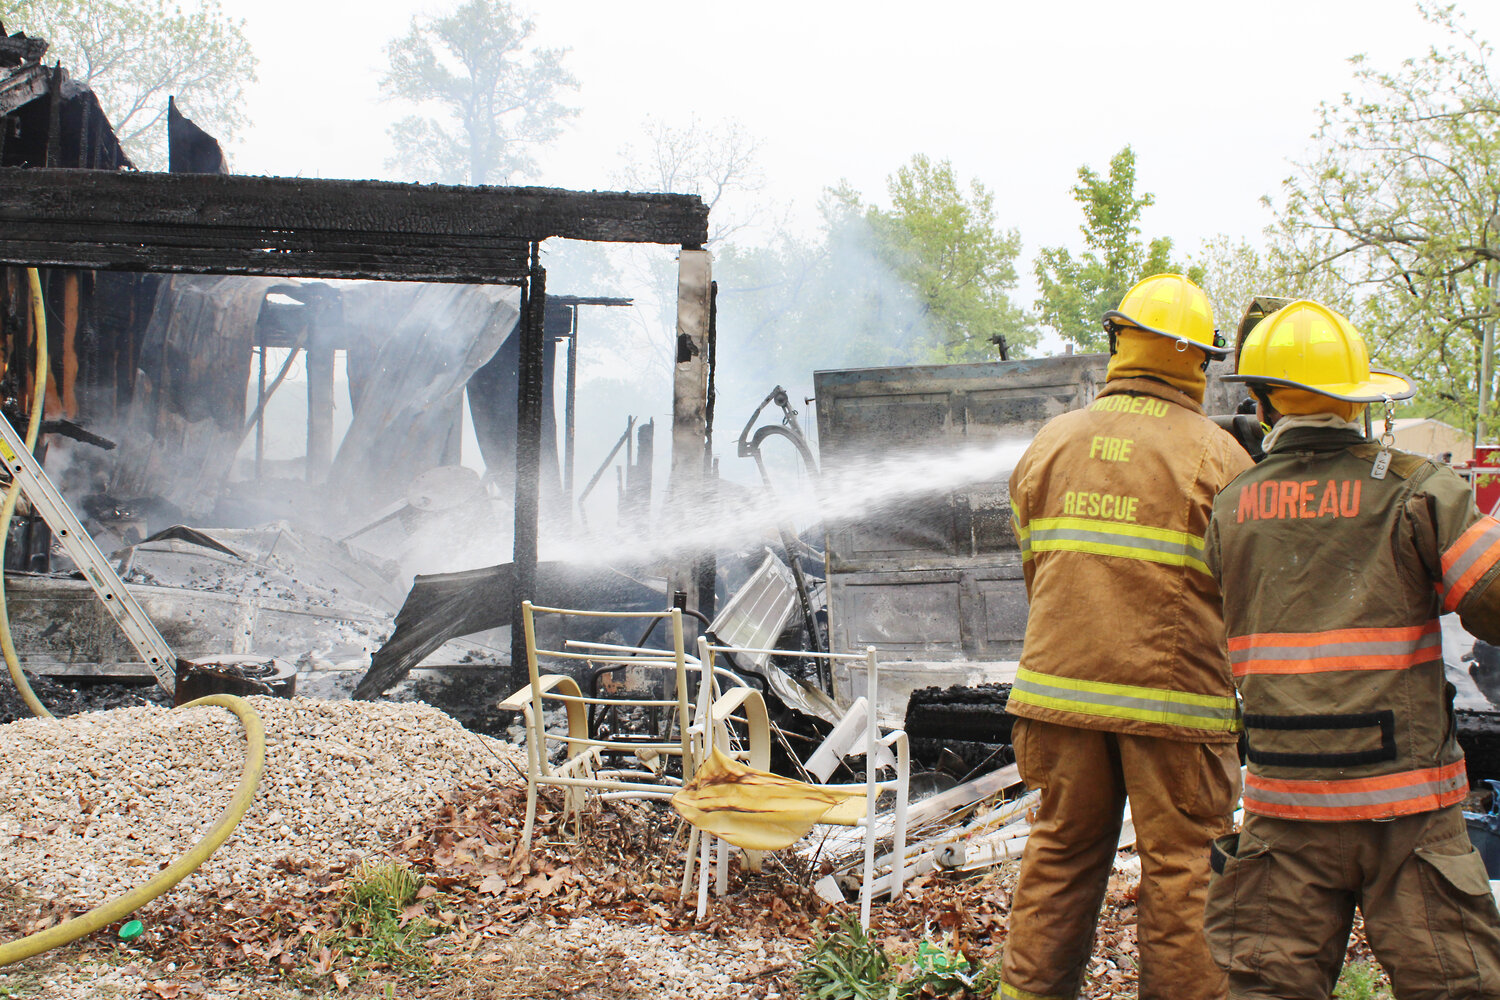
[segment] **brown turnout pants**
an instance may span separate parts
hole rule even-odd
[[[1500,997],[1500,921],[1482,860],[1471,845],[1459,805],[1387,821],[1318,822],[1281,820],[1247,813],[1242,832],[1216,840],[1207,929],[1215,960],[1229,972],[1231,997],[1321,1000],[1329,997],[1342,967],[1355,907],[1361,909],[1370,946],[1391,979],[1397,999]]]
[[[1125,802],[1130,803],[1142,868],[1138,901],[1139,993],[1141,1000],[1193,1000],[1224,997],[1225,977],[1211,959],[1203,931],[1203,915],[1208,886],[1210,840],[1228,830],[1232,808],[1240,789],[1235,744],[1206,744],[1081,729],[1022,718],[1015,722],[1013,737],[1018,766],[1026,785],[1041,789],[1041,801],[1025,849],[1004,952],[1001,997],[1017,1000],[1071,998],[1080,990],[1093,945],[1096,921],[1116,852]]]

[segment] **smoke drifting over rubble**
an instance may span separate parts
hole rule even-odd
[[[919,363],[934,334],[912,290],[877,256],[869,223],[860,215],[830,209],[825,231],[808,240],[783,234],[762,247],[714,246],[714,277],[718,285],[714,444],[721,478],[744,484],[759,483],[753,463],[736,457],[734,441],[746,419],[773,385],[785,386],[810,436],[814,432],[805,401],[812,393],[813,370]],[[580,486],[600,463],[624,427],[627,415],[657,420],[659,436],[669,427],[677,277],[675,262],[655,251],[551,241],[545,260],[552,288],[634,296],[634,308],[590,311],[580,323],[577,465]],[[613,520],[613,473],[598,485],[586,509],[590,521]],[[797,478],[802,470],[789,451],[772,444],[764,452],[773,474]],[[665,489],[670,449],[658,446],[655,473],[658,502]]]
[[[653,531],[605,525],[573,534],[545,530],[540,541],[540,558],[549,561],[646,565],[707,550],[733,550],[775,540],[777,525],[837,522],[893,514],[908,505],[913,498],[940,495],[972,483],[1004,481],[1027,445],[1018,440],[955,450],[888,453],[844,465],[844,470],[820,478],[815,489],[778,492],[727,487],[719,496],[684,502],[668,501],[667,509],[655,519]],[[485,511],[475,508],[455,512],[433,526],[433,538],[446,537],[448,545],[435,544],[424,552],[421,572],[455,572],[510,561],[509,523],[495,519],[499,503]]]

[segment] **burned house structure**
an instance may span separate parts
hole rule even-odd
[[[321,656],[329,663],[379,644],[405,591],[388,534],[460,499],[472,503],[504,545],[505,621],[513,621],[521,595],[537,595],[539,530],[549,520],[567,531],[573,505],[573,407],[580,313],[629,301],[548,293],[540,245],[549,239],[658,244],[679,254],[679,291],[671,455],[672,491],[691,494],[704,474],[708,444],[708,338],[712,306],[706,206],[695,196],[234,176],[216,142],[172,106],[169,115],[170,171],[140,172],[121,149],[94,94],[45,61],[45,42],[0,31],[0,397],[15,427],[39,392],[47,402],[39,453],[89,530],[118,553],[127,580],[175,643],[211,642],[255,646],[285,632],[332,631]],[[140,666],[63,564],[51,574],[7,579],[23,662],[45,673],[131,672]],[[278,456],[268,436],[268,408],[296,366],[306,373],[305,449]],[[12,572],[47,569],[46,527],[22,517],[11,533],[5,564]],[[43,289],[49,362],[45,385],[33,377],[37,333],[27,294],[27,268],[37,268]],[[525,676],[519,627],[510,649],[457,647],[450,659],[517,665]],[[484,477],[457,468],[465,399],[486,470]],[[698,570],[689,564],[672,583],[690,591]],[[566,389],[561,415],[553,405],[558,381]],[[291,586],[316,577],[311,596]]]
[[[419,665],[484,668],[493,681],[482,697],[526,683],[519,601],[628,609],[660,608],[679,591],[690,609],[714,613],[714,555],[703,552],[668,566],[659,582],[603,565],[573,566],[540,560],[543,527],[568,533],[579,494],[574,464],[576,374],[581,317],[627,300],[549,293],[540,249],[548,239],[657,244],[679,256],[668,501],[680,519],[702,516],[688,501],[711,493],[714,296],[704,202],[694,196],[232,176],[217,143],[174,107],[169,110],[169,172],[138,172],[120,147],[94,94],[44,62],[45,43],[15,35],[0,40],[0,406],[18,427],[38,392],[47,400],[40,455],[175,649],[287,655],[304,668],[344,668],[358,696],[375,697]],[[951,692],[1008,679],[1024,634],[1025,596],[1002,483],[991,481],[916,500],[880,519],[830,524],[815,594],[800,574],[795,539],[762,563],[725,610],[756,608],[740,645],[771,645],[786,627],[818,618],[834,651],[877,648],[883,661],[886,717],[905,720],[914,739],[996,741],[1006,736],[993,703]],[[1103,360],[1085,357],[818,374],[815,385],[824,471],[839,472],[874,452],[1029,436],[1050,416],[1088,403],[1102,381]],[[40,674],[146,674],[135,653],[66,562],[55,563],[41,519],[20,517],[6,539],[7,598],[24,665]],[[399,547],[422,542],[423,524],[484,526],[484,565],[422,577],[409,593]],[[300,447],[290,456],[274,448],[267,412],[298,365],[307,389]],[[36,342],[25,269],[41,274],[50,362],[44,385],[33,379]],[[459,469],[459,437],[466,405],[486,470],[484,477]],[[906,698],[933,689],[942,708],[914,724]],[[632,463],[631,504],[651,496],[648,461]],[[839,702],[858,696],[857,677],[828,678]],[[656,443],[631,424],[621,439],[647,452]],[[815,650],[826,639],[815,621],[800,636]]]

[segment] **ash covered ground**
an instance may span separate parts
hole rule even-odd
[[[153,681],[134,683],[99,683],[84,681],[69,684],[28,673],[26,677],[35,695],[55,716],[62,717],[80,713],[150,705],[171,707],[171,697]],[[0,724],[31,718],[32,714],[24,703],[8,675],[0,678]]]

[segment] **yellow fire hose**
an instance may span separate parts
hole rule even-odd
[[[245,699],[229,695],[210,695],[189,703],[182,708],[220,706],[234,713],[240,720],[246,736],[245,762],[240,781],[230,802],[204,837],[182,856],[143,885],[114,898],[81,915],[31,935],[0,946],[0,968],[79,939],[125,917],[167,891],[202,865],[230,835],[253,801],[265,764],[265,736],[263,722]],[[12,680],[30,710],[37,716],[52,717],[28,685],[20,666],[10,631],[3,585],[4,544],[19,492],[19,483],[13,480],[0,511],[0,643]],[[28,448],[34,447],[40,426],[48,367],[44,307],[38,272],[32,267],[28,272],[37,344],[37,364],[33,387],[33,402],[26,440]]]
[[[129,915],[151,900],[166,892],[204,863],[228,837],[250,806],[264,768],[265,736],[262,722],[245,699],[229,695],[209,695],[181,707],[220,706],[234,712],[243,725],[247,741],[245,767],[232,800],[206,835],[185,854],[143,885],[111,900],[82,915],[13,942],[0,945],[0,967],[29,958],[99,930]]]
[[[21,698],[33,715],[40,717],[52,717],[52,713],[36,697],[21,668],[11,632],[8,614],[8,601],[5,594],[3,566],[9,528],[20,492],[20,479],[13,479],[6,493],[3,506],[0,510],[0,646],[11,678]],[[25,441],[28,450],[34,448],[38,437],[43,411],[49,366],[48,347],[44,301],[38,271],[34,268],[27,268],[36,352],[36,362],[32,390],[32,403]]]

